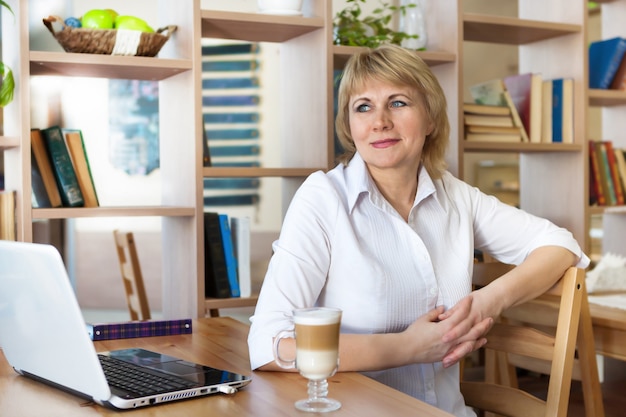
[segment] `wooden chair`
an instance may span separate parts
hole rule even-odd
[[[121,273],[125,289],[128,309],[132,320],[149,320],[151,317],[149,305],[145,289],[138,256],[136,250],[134,236],[132,232],[123,232],[116,229],[113,233],[119,261]]]
[[[578,331],[585,276],[584,270],[572,267],[568,269],[556,285],[542,296],[537,299],[508,310],[501,316],[487,336],[488,342],[485,348],[485,382],[461,381],[461,388],[467,404],[475,409],[510,417],[565,417],[567,413]],[[526,367],[526,357],[532,362],[550,363],[548,370],[549,380],[547,397],[545,401],[519,389],[514,369],[518,364]],[[511,266],[489,262],[475,264],[474,284],[478,286],[486,285],[509,270]],[[544,302],[544,297],[551,297],[550,302],[557,306],[557,312],[555,332],[546,331],[545,327],[553,323],[548,323],[537,310],[537,302]]]
[[[581,381],[586,416],[605,417],[602,393],[599,378],[592,323],[584,278],[582,284],[582,293],[575,358],[573,362],[572,380]],[[503,314],[504,318],[535,327],[555,335],[559,311],[558,296],[547,294],[529,302],[525,307],[511,309]],[[545,375],[550,375],[551,364],[547,361],[535,360],[513,355],[499,355],[497,359],[493,351],[489,350],[485,355],[485,365],[486,377],[492,382],[503,375],[510,386],[518,387],[515,368],[521,368]],[[475,286],[483,286],[503,275],[515,266],[501,263],[487,256],[485,263],[475,263],[473,281]]]

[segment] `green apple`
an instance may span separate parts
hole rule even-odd
[[[104,9],[104,11],[108,12],[111,16],[114,22],[118,15],[119,15],[118,12],[113,9],[107,8],[109,9]]]
[[[104,10],[98,9],[92,9],[85,13],[82,18],[82,28],[99,29],[112,29],[113,27],[114,21],[110,13]]]
[[[143,19],[134,16],[124,15],[116,17],[114,25],[116,29],[120,29],[133,30],[145,32],[150,33],[154,32],[153,28],[148,25]]]

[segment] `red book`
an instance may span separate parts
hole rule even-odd
[[[590,177],[589,179],[590,187],[590,204],[596,203],[600,206],[607,206],[606,195],[603,189],[602,184],[599,161],[594,141],[590,140],[588,141],[589,147]]]
[[[526,73],[504,77],[503,81],[506,87],[518,112],[524,127],[531,143],[537,143],[541,142],[541,123],[542,114],[541,110],[542,104],[542,78],[540,74]]]
[[[614,187],[606,149],[605,142],[603,141],[596,141],[594,144],[598,158],[598,161],[601,178],[602,187],[605,194],[606,200],[608,206],[613,206],[617,204],[617,200]]]
[[[618,166],[615,158],[615,154],[612,142],[610,141],[605,141],[604,145],[606,149],[607,157],[614,190],[616,197],[616,205],[625,205],[624,192],[621,183]]]

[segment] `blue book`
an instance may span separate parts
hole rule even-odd
[[[589,49],[589,88],[596,89],[608,89],[615,75],[626,52],[626,38],[616,37],[610,39],[602,40],[591,43]]]
[[[562,118],[563,112],[563,79],[553,79],[552,96],[552,142],[563,142],[562,130],[563,122]]]
[[[231,293],[231,297],[240,297],[240,290],[237,273],[237,261],[235,257],[234,248],[229,223],[228,215],[224,214],[219,214],[219,220],[222,240],[226,264],[227,272]]]

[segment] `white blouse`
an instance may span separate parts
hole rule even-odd
[[[449,308],[470,292],[474,249],[484,250],[505,263],[520,264],[531,251],[541,246],[556,245],[567,248],[580,258],[578,266],[586,267],[589,261],[570,232],[547,221],[500,202],[447,173],[439,180],[433,181],[424,168],[420,169],[417,195],[407,223],[384,198],[373,182],[361,157],[357,153],[347,166],[340,165],[327,173],[317,172],[309,176],[295,195],[286,214],[279,238],[273,245],[273,253],[253,317],[248,340],[252,370],[273,360],[272,339],[280,330],[290,328],[290,312],[295,308],[317,305],[338,307],[343,310],[341,332],[366,334],[400,332],[419,317],[439,305]],[[381,382],[458,416],[474,416],[473,412],[465,406],[459,390],[459,366],[444,369],[440,362],[413,365],[365,374]]]

